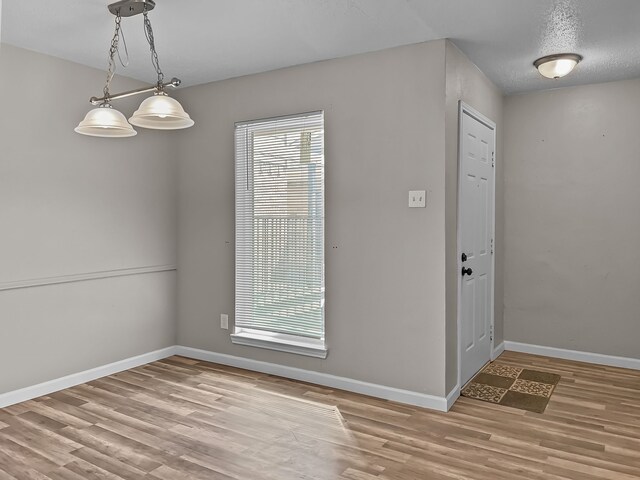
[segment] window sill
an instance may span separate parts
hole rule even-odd
[[[323,340],[319,340],[289,335],[246,329],[237,329],[235,333],[231,334],[231,340],[233,344],[269,349],[289,353],[308,356],[325,359],[328,353],[328,350]]]

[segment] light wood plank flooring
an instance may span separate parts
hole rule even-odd
[[[590,365],[508,352],[499,359],[510,364],[558,373],[563,376],[545,413],[541,415],[462,398],[448,414],[440,413],[247,371],[174,357],[5,409],[0,411],[0,480],[50,480],[145,479],[149,480],[216,479],[278,480],[299,479],[335,480],[544,479],[640,479],[640,372]]]

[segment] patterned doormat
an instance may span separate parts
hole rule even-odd
[[[515,367],[495,362],[489,364],[468,383],[461,392],[461,396],[539,413],[543,413],[557,384],[561,378],[559,375]]]

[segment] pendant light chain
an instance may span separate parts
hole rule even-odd
[[[115,29],[111,44],[109,51],[109,59],[106,83],[103,90],[104,98],[104,104],[108,104],[110,99],[110,94],[109,90],[110,84],[115,74],[116,68],[115,56],[118,51],[121,29],[121,17],[118,11],[115,20]]]
[[[157,88],[160,93],[163,89],[164,75],[160,67],[158,55],[155,46],[155,42],[154,35],[151,23],[148,17],[148,12],[146,6],[143,13],[144,19],[144,25],[145,35],[150,47],[151,57],[151,61],[154,68],[157,74]]]

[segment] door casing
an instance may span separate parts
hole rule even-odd
[[[491,197],[491,206],[493,213],[490,229],[493,242],[493,252],[491,260],[490,304],[490,360],[494,360],[495,344],[495,300],[494,296],[495,288],[495,254],[496,250],[495,227],[495,196],[496,186],[495,182],[496,160],[496,123],[462,101],[460,101],[458,111],[458,153],[457,166],[458,170],[457,187],[457,257],[456,261],[457,269],[457,329],[458,363],[457,382],[458,388],[462,388],[461,382],[462,360],[462,340],[461,331],[462,325],[461,306],[462,279],[460,272],[462,268],[461,255],[461,236],[460,193],[462,171],[461,164],[461,154],[463,147],[463,115],[468,115],[492,130],[493,134],[494,153],[492,173],[493,177]]]

